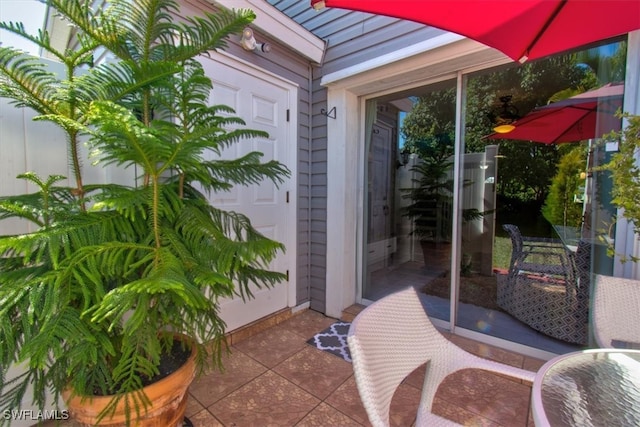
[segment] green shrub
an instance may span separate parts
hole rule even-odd
[[[583,211],[583,206],[582,199],[584,192],[584,187],[585,179],[584,175],[586,167],[586,157],[584,148],[581,146],[577,146],[562,156],[558,164],[557,174],[553,177],[549,192],[542,210],[543,216],[552,224],[559,224],[567,226],[580,227],[582,221]]]

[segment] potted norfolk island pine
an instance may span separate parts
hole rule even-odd
[[[450,176],[453,165],[453,148],[447,135],[442,135],[432,141],[420,141],[416,145],[416,151],[419,160],[409,169],[416,175],[412,180],[412,187],[401,189],[402,197],[408,200],[407,205],[403,207],[402,214],[413,222],[410,235],[417,237],[421,246],[425,265],[446,262],[451,249],[452,209],[454,181]],[[482,212],[474,208],[467,208],[462,210],[462,223],[478,220],[492,212],[488,211]],[[471,256],[463,251],[463,258],[461,264],[461,271],[463,275],[469,275],[471,268]],[[465,181],[462,185],[468,185],[472,182]],[[464,236],[462,242],[464,246]]]
[[[453,164],[449,157],[439,152],[438,155],[428,156],[421,156],[419,161],[410,170],[417,175],[412,180],[412,187],[401,189],[404,198],[410,201],[403,209],[402,214],[413,221],[412,235],[419,239],[424,257],[425,265],[433,261],[433,256],[437,253],[436,260],[441,262],[446,257],[450,250],[451,204],[451,190],[452,182],[447,175]]]
[[[8,46],[0,46],[0,94],[19,107],[30,107],[40,115],[36,118],[54,123],[67,134],[68,146],[58,150],[69,154],[75,185],[63,186],[63,176],[41,177],[36,170],[20,175],[40,190],[33,193],[0,198],[0,219],[17,218],[33,223],[33,233],[0,236],[0,409],[17,409],[31,386],[35,404],[44,409],[47,390],[52,390],[56,404],[63,397],[73,416],[86,425],[181,425],[186,400],[184,396],[195,371],[208,363],[219,365],[224,346],[225,325],[218,313],[218,298],[236,295],[251,297],[251,286],[271,286],[285,277],[267,266],[283,246],[258,233],[245,216],[210,206],[205,193],[270,180],[277,184],[290,173],[278,161],[262,162],[256,151],[234,160],[208,159],[228,146],[250,138],[265,138],[267,134],[246,128],[227,106],[208,104],[212,85],[196,58],[210,50],[224,48],[226,37],[239,32],[256,17],[250,10],[224,11],[192,18],[173,19],[179,8],[174,0],[110,0],[100,9],[91,9],[91,0],[52,0],[48,3],[73,30],[72,48],[57,51],[46,32],[30,37],[18,23],[1,23],[3,29],[31,38],[66,67],[66,76],[53,75],[39,58],[31,57]],[[98,166],[136,170],[136,181],[126,185],[85,185],[79,145],[87,143]],[[187,381],[164,397],[148,387],[175,382],[181,376]],[[6,376],[11,364],[23,364],[25,372],[12,380]],[[185,359],[195,364],[173,373],[167,362],[180,366]],[[94,66],[93,57],[106,51],[110,60]],[[165,399],[167,409],[153,406]]]

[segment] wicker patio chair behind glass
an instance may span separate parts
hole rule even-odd
[[[640,280],[607,276],[595,274],[593,309],[593,328],[596,341],[599,347],[606,348],[614,347],[621,348],[640,349],[640,316],[638,312],[640,305]]]
[[[512,252],[508,275],[511,280],[521,273],[532,273],[540,275],[553,276],[557,276],[567,281],[570,279],[570,264],[568,261],[565,247],[559,239],[541,238],[535,237],[523,236],[517,226],[512,224],[504,224],[503,229],[509,234],[512,244]]]
[[[511,315],[534,329],[552,337],[575,344],[588,345],[589,301],[590,293],[592,243],[583,239],[578,243],[576,252],[570,255],[572,266],[569,281],[563,286],[557,282],[548,280],[538,275],[521,274],[511,278],[507,275],[497,275],[497,302],[499,306]]]
[[[388,426],[390,406],[393,394],[404,378],[421,365],[427,362],[427,367],[421,399],[417,415],[416,426],[440,426],[458,425],[453,422],[431,413],[432,405],[438,386],[446,376],[462,369],[473,368],[491,371],[532,382],[535,374],[531,372],[482,358],[467,352],[446,339],[431,323],[415,289],[409,288],[383,298],[366,308],[355,318],[350,327],[347,339],[352,358],[357,387],[371,424],[376,427]]]

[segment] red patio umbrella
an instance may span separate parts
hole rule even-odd
[[[311,5],[318,10],[325,7],[353,10],[411,20],[465,36],[501,51],[513,59],[523,62],[561,52],[624,34],[640,28],[640,1],[636,0],[311,0]]]
[[[527,115],[513,123],[515,129],[507,133],[494,133],[487,137],[491,139],[525,140],[550,144],[557,143],[572,142],[601,137],[611,131],[619,131],[621,127],[621,119],[614,114],[622,105],[624,85],[620,83],[612,83],[599,88],[535,109]]]

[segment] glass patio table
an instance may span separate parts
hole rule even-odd
[[[532,413],[536,426],[578,426],[583,427],[594,426],[640,426],[640,350],[612,349],[587,350],[560,355],[548,361],[537,373],[533,384],[532,395]]]
[[[580,229],[576,227],[559,225],[552,225],[553,228],[567,249],[575,253],[580,239]]]

